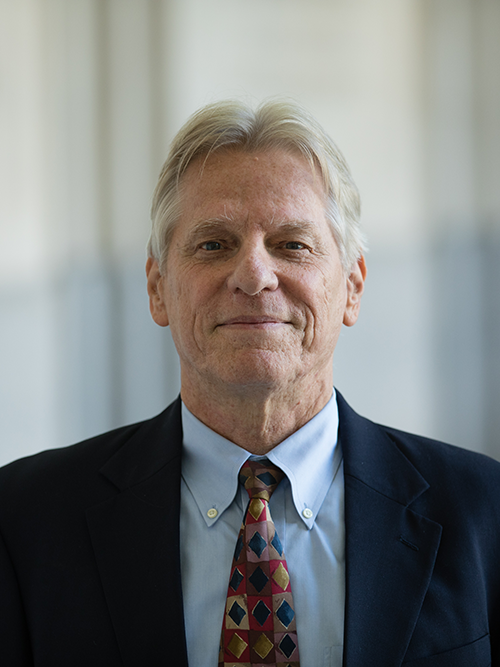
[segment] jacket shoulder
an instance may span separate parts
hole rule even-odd
[[[500,463],[486,455],[427,437],[408,432],[375,422],[359,415],[349,406],[341,394],[337,390],[337,398],[339,410],[339,431],[342,440],[348,447],[355,458],[366,459],[375,465],[385,448],[395,446],[404,457],[427,479],[445,474],[471,477],[490,478],[498,483],[500,479]]]
[[[356,477],[378,488],[382,487],[387,479],[391,478],[393,487],[402,488],[401,498],[407,497],[404,491],[410,479],[415,479],[413,470],[429,489],[419,498],[419,504],[428,502],[454,514],[462,507],[469,516],[480,515],[484,516],[491,512],[490,518],[496,517],[500,526],[500,463],[485,455],[429,438],[376,423],[357,414],[337,391],[339,410],[339,435],[344,454],[346,474]],[[411,477],[401,477],[405,470]]]
[[[63,472],[67,474],[73,469],[82,472],[87,469],[99,467],[123,446],[146,421],[114,429],[68,446],[43,451],[14,461],[0,468],[0,483],[3,488],[11,481],[15,483],[24,482],[33,482],[38,478],[44,478],[47,482],[53,474],[58,477]]]
[[[405,456],[417,468],[428,478],[447,479],[459,481],[466,479],[483,484],[489,480],[495,484],[500,492],[500,462],[486,455],[447,443],[382,425],[378,425],[388,436]]]
[[[154,458],[156,443],[161,439],[163,446],[168,440],[169,418],[178,406],[176,401],[164,411],[153,418],[115,429],[66,447],[49,450],[14,461],[0,469],[0,498],[4,498],[3,509],[17,500],[21,503],[32,502],[36,498],[60,497],[64,498],[75,497],[81,492],[91,496],[103,488],[109,488],[113,485],[107,478],[99,473],[110,461],[117,460],[125,467],[133,471],[141,465],[140,456]]]

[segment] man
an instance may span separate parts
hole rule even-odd
[[[170,326],[181,363],[181,397],[156,418],[111,432],[75,446],[38,455],[4,468],[0,476],[0,615],[2,664],[10,666],[204,666],[270,664],[309,667],[446,667],[500,665],[500,465],[485,457],[375,424],[355,414],[333,387],[332,359],[341,326],[356,323],[366,274],[357,192],[342,156],[314,120],[295,105],[273,102],[253,111],[237,103],[220,103],[200,110],[177,135],[155,191],[147,273],[152,318],[161,326]],[[271,582],[272,590],[265,599],[257,593]],[[237,537],[243,519],[243,542]]]

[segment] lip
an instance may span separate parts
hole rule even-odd
[[[226,320],[217,326],[223,327],[240,328],[260,328],[265,329],[274,326],[288,324],[288,322],[274,316],[252,316],[242,315]]]

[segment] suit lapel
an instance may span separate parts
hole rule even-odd
[[[339,436],[344,456],[346,544],[346,597],[344,667],[384,667],[401,664],[414,629],[432,574],[441,534],[440,525],[412,511],[411,505],[428,487],[427,482],[396,446],[382,428],[356,415],[338,394],[340,423]]]
[[[160,416],[144,424],[101,470],[102,474],[117,487],[118,493],[102,503],[87,510],[87,520],[103,588],[125,666],[166,664],[187,665],[180,573],[179,542],[180,486],[182,436],[179,400]]]

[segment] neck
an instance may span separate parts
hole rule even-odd
[[[223,388],[208,387],[208,391],[202,391],[198,385],[193,392],[189,384],[183,381],[181,395],[186,406],[197,418],[214,431],[253,454],[260,455],[265,454],[308,422],[326,405],[332,394],[332,381],[331,377],[326,380],[315,378],[307,383],[308,387],[294,385],[292,389],[267,390],[245,387],[239,390],[233,387]]]

